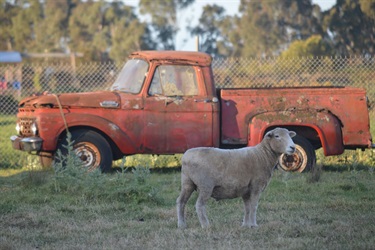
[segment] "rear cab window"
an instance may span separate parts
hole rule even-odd
[[[148,93],[151,96],[159,95],[166,96],[194,96],[199,95],[199,91],[197,79],[197,75],[196,70],[194,66],[186,65],[159,65],[155,70]]]

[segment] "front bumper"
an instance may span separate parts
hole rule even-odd
[[[25,137],[25,138],[14,135],[10,137],[10,141],[11,139],[13,149],[25,151],[29,152],[36,151],[40,151],[41,149],[43,140],[41,138],[37,137]]]

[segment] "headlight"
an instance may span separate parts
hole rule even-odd
[[[38,131],[37,128],[36,123],[32,123],[30,127],[30,131],[31,131],[33,136],[36,136]]]
[[[17,132],[18,135],[20,135],[21,128],[19,124],[20,123],[17,123],[15,128]]]

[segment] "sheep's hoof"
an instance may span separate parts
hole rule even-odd
[[[201,227],[203,230],[207,230],[211,229],[210,225],[207,225],[203,226],[203,225]]]
[[[256,228],[259,226],[256,224],[242,224],[242,227],[247,228]]]
[[[187,227],[186,223],[184,223],[178,222],[178,228],[181,229],[186,229]]]
[[[202,229],[206,229],[210,228],[210,223],[208,222],[204,222],[206,223],[201,223],[201,227]]]

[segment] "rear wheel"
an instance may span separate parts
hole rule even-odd
[[[102,172],[106,172],[110,171],[112,164],[113,157],[111,148],[107,140],[103,136],[96,132],[91,130],[78,130],[71,132],[73,144],[73,149],[78,158],[81,162],[83,167],[87,168],[88,171],[92,171],[99,168]],[[63,154],[67,155],[67,149],[63,146],[67,144],[66,137],[65,137],[59,147],[59,148]]]
[[[316,161],[316,157],[315,150],[311,143],[305,138],[297,135],[292,139],[296,145],[296,150],[294,154],[290,155],[284,154],[280,156],[278,165],[284,170],[287,171],[300,172],[309,171],[315,167]]]

